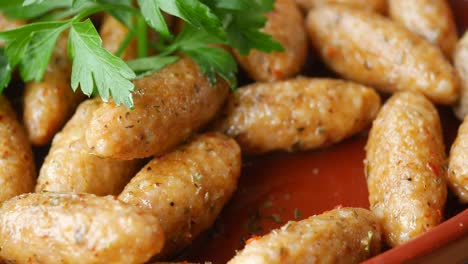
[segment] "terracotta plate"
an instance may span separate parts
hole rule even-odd
[[[197,241],[180,259],[192,261],[211,261],[215,263],[225,263],[235,254],[235,250],[242,249],[247,238],[266,233],[272,229],[280,227],[289,220],[298,220],[340,206],[352,206],[368,208],[368,194],[363,170],[364,146],[368,135],[364,133],[332,147],[321,150],[296,154],[280,153],[258,158],[247,159],[244,163],[243,174],[240,180],[239,189],[216,223],[215,227]],[[404,245],[387,251],[367,261],[366,263],[399,263],[411,260],[416,263],[456,263],[468,259],[468,207],[460,205],[450,193],[446,213],[446,221],[434,229]],[[449,149],[459,124],[448,108],[440,108],[440,112],[445,131],[446,143]],[[461,31],[464,31],[468,23],[468,0],[451,1]],[[317,76],[317,69],[323,74],[323,66],[313,65],[310,76]]]

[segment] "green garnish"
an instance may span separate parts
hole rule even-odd
[[[216,81],[216,74],[225,79],[234,90],[237,84],[236,79],[237,65],[232,55],[223,49],[212,44],[228,46],[245,55],[252,49],[268,52],[283,50],[282,46],[268,35],[260,31],[266,23],[265,14],[273,9],[274,0],[259,0],[255,1],[237,0],[138,0],[139,8],[132,7],[132,0],[11,0],[0,3],[0,12],[11,18],[29,20],[30,24],[13,30],[0,32],[0,41],[5,42],[5,48],[0,50],[0,91],[8,85],[14,68],[18,67],[23,81],[41,81],[59,36],[64,30],[70,30],[68,42],[70,56],[73,62],[72,75],[72,89],[79,88],[88,96],[96,92],[105,102],[111,97],[117,105],[124,104],[128,109],[133,107],[132,93],[136,90],[132,80],[154,72],[177,60],[175,53],[182,53],[192,58],[199,65],[202,72],[207,75],[212,84]],[[102,48],[100,36],[88,17],[99,12],[108,12],[131,30],[115,55]],[[131,37],[137,38],[139,59],[125,63],[119,56],[130,42]],[[162,11],[185,20],[185,26],[177,36],[173,36],[163,16]],[[160,35],[159,43],[151,43],[147,36],[148,25]],[[147,57],[149,46],[159,52],[159,56]]]
[[[117,104],[122,103],[128,107],[133,105],[132,97],[130,92],[134,90],[134,86],[129,80],[135,77],[135,74],[122,60],[106,51],[101,45],[101,40],[98,34],[90,20],[85,20],[87,21],[74,24],[70,32],[69,44],[70,54],[73,60],[73,69],[71,79],[72,89],[76,90],[80,84],[82,92],[90,96],[93,92],[95,83],[99,93],[104,102],[108,101],[110,93]]]
[[[302,216],[302,215],[301,211],[297,208],[295,208],[294,211],[294,218],[295,220],[299,220]]]
[[[8,61],[8,57],[6,57],[4,48],[0,48],[0,92],[7,86],[10,81],[11,77],[11,71],[10,66]]]
[[[203,178],[203,175],[197,172],[197,173],[191,175],[191,177],[192,183],[196,184],[200,184]]]
[[[261,228],[260,223],[262,216],[261,216],[259,211],[256,211],[255,213],[249,216],[246,223],[245,224],[245,230],[251,234],[255,234],[258,233],[262,231],[262,226]]]
[[[282,223],[282,218],[277,214],[273,214],[272,213],[271,218],[275,223]]]

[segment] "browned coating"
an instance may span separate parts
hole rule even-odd
[[[102,39],[102,46],[107,50],[113,54],[118,51],[119,47],[126,37],[129,31],[127,27],[110,15],[106,14],[104,16],[100,30],[100,35]],[[136,41],[137,40],[133,39],[128,46],[124,51],[120,57],[124,60],[128,60],[136,58]]]
[[[15,263],[115,263],[143,263],[162,249],[164,241],[164,234],[156,217],[136,207],[128,205],[119,201],[113,196],[99,197],[89,194],[71,194],[49,193],[44,192],[21,195],[7,201],[0,206],[0,258]]]
[[[20,194],[33,191],[36,177],[36,174],[33,155],[30,144],[25,131],[18,121],[14,112],[11,107],[10,103],[2,96],[0,96],[0,203],[10,198]]]
[[[370,211],[360,208],[342,208],[323,213],[298,222],[289,222],[279,229],[274,230],[261,238],[250,243],[231,260],[228,264],[243,264],[247,263],[266,264],[293,264],[326,263],[359,263],[379,253],[381,249],[381,228],[376,218]]]
[[[302,9],[309,10],[316,7],[329,4],[341,4],[349,6],[355,8],[375,11],[381,13],[385,13],[387,8],[387,4],[386,0],[296,0],[296,2]]]
[[[446,199],[446,180],[447,172],[443,140],[439,116],[434,106],[420,93],[407,91],[398,93],[388,100],[381,110],[373,124],[366,148],[366,159],[365,163],[370,205],[373,212],[382,222],[387,243],[392,246],[400,245],[414,238],[439,224],[442,220],[442,214]]]
[[[166,236],[165,246],[158,258],[172,255],[191,243],[194,238],[213,224],[217,216],[236,188],[241,166],[240,148],[235,141],[221,134],[209,133],[197,137],[191,142],[164,156],[154,159],[143,168],[131,181],[120,195],[118,199],[151,211],[160,221]]]
[[[455,113],[460,120],[463,120],[468,112],[468,30],[458,42],[456,49],[454,53],[454,64],[457,71],[460,77],[461,82],[460,89],[460,99],[455,107]]]
[[[391,18],[405,27],[412,32],[423,37],[432,43],[439,46],[447,58],[452,58],[453,53],[457,42],[457,31],[453,15],[447,0],[389,0],[389,13]]]
[[[457,138],[453,144],[450,153],[448,180],[448,185],[457,196],[462,203],[468,203],[468,165],[467,161],[468,147],[468,123],[466,120],[466,115],[468,112],[468,33],[465,33],[458,43],[454,56],[454,60],[455,66],[461,78],[461,96],[459,101],[455,108],[455,113],[460,120],[465,119],[459,129]]]
[[[101,158],[91,154],[85,142],[85,129],[94,111],[99,108],[100,100],[95,99],[83,102],[78,108],[74,116],[71,118],[62,131],[55,136],[52,145],[40,171],[36,187],[37,192],[43,191],[60,192],[90,193],[98,195],[118,194],[122,191],[124,187],[137,172],[140,167],[141,161],[135,160],[125,161],[115,160],[107,158]]]
[[[42,81],[40,82],[30,82],[26,84],[24,95],[23,118],[31,142],[35,145],[44,145],[50,143],[53,137],[73,114],[78,105],[85,97],[80,91],[74,92],[71,88],[70,84],[71,70],[72,65],[68,57],[68,33],[64,33],[60,36]]]
[[[451,148],[449,160],[448,175],[448,184],[451,189],[457,196],[462,203],[468,203],[468,117],[463,122],[458,131],[458,135]]]
[[[273,83],[259,83],[240,88],[238,92],[230,97],[223,113],[222,119],[215,125],[215,129],[223,132],[237,140],[241,146],[243,153],[256,154],[277,150],[306,150],[325,146],[335,143],[368,127],[377,114],[380,106],[380,98],[374,90],[361,85],[341,80],[325,79],[300,78],[292,80]]]
[[[439,49],[422,38],[408,31],[403,27],[382,16],[371,12],[367,12],[336,5],[319,7],[310,11],[307,20],[307,28],[313,44],[329,67],[344,77],[379,89],[385,92],[395,92],[399,90],[415,90],[421,92],[437,104],[452,104],[458,99],[458,92],[459,80],[455,71]]]
[[[252,78],[258,81],[271,81],[287,79],[298,74],[304,65],[307,54],[307,39],[303,16],[297,7],[293,0],[276,0],[274,8],[267,16],[268,20],[263,31],[270,35],[284,47],[285,51],[281,52],[264,53],[257,50],[252,50],[246,57],[242,57],[239,53],[235,52],[236,58],[240,64]]]
[[[104,157],[110,157],[120,159],[131,159],[147,157],[163,153],[173,148],[214,117],[224,102],[229,90],[228,84],[219,78],[216,85],[212,86],[200,71],[197,64],[188,58],[184,58],[147,77],[134,81],[137,90],[134,94],[134,110],[129,110],[123,106],[118,107],[112,102],[101,105],[95,112],[86,131],[86,142],[95,154]]]

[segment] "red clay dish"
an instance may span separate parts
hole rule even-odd
[[[291,154],[287,153],[278,153],[259,158],[248,159],[244,164],[243,172],[238,189],[228,206],[224,209],[214,228],[194,244],[180,259],[195,262],[211,261],[215,263],[225,263],[235,254],[235,250],[242,249],[247,239],[253,236],[268,233],[271,229],[280,227],[290,220],[298,220],[341,206],[369,207],[367,189],[363,170],[364,148],[367,139],[366,135],[362,134],[339,144],[322,150]],[[468,260],[468,206],[459,204],[450,193],[445,214],[446,221],[440,225],[406,244],[389,250],[365,262],[366,264],[383,263],[463,263]],[[448,151],[457,131],[459,123],[455,118],[449,108],[439,108],[444,129],[445,143]],[[464,32],[468,24],[468,0],[450,0],[456,17],[460,32]],[[327,72],[321,65],[310,65],[314,76]]]

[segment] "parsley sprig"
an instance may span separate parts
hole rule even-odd
[[[30,24],[13,30],[0,32],[0,40],[5,43],[5,47],[0,49],[0,91],[8,85],[13,70],[18,67],[22,81],[40,81],[43,77],[58,38],[64,31],[69,30],[68,44],[70,57],[73,62],[71,84],[74,90],[79,88],[88,96],[96,93],[106,102],[111,96],[117,105],[122,104],[129,108],[133,107],[132,93],[136,90],[132,80],[145,76],[178,60],[177,54],[184,54],[192,58],[212,83],[216,82],[216,74],[225,79],[232,88],[236,87],[237,65],[232,55],[220,46],[229,47],[244,55],[253,49],[269,52],[283,50],[282,46],[268,35],[261,32],[266,22],[265,14],[273,9],[274,0],[138,0],[139,8],[134,7],[131,0],[10,0],[0,2],[0,12],[11,18],[29,20]],[[130,29],[128,34],[116,54],[112,54],[103,48],[101,38],[89,17],[100,12],[108,12]],[[163,12],[177,17],[185,21],[184,29],[175,37],[171,32],[164,18]],[[125,63],[119,56],[134,37],[138,39],[138,58]],[[150,27],[160,36],[158,43],[150,43],[146,33]],[[153,48],[160,55],[148,57],[148,48]]]

